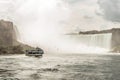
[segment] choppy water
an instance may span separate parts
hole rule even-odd
[[[43,57],[41,58],[29,57],[22,55],[1,56],[0,57],[0,80],[120,80],[120,55],[107,55],[87,54],[71,54],[67,55],[63,54],[59,55],[47,55],[47,54]]]

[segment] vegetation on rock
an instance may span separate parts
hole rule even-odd
[[[23,47],[22,48],[19,44],[18,46],[7,46],[9,47],[4,46],[0,46],[0,54],[24,54]]]

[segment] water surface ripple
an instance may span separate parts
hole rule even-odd
[[[0,80],[120,80],[120,55],[106,55],[88,54],[71,54],[73,55],[68,54],[54,55],[47,54],[42,57],[43,58],[28,57],[24,55],[18,55],[4,56],[0,56]]]

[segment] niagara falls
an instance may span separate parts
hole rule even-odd
[[[120,80],[120,23],[120,0],[0,0],[0,80]]]

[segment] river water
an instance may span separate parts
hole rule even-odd
[[[109,54],[58,54],[60,55],[54,54],[45,54],[42,58],[30,57],[23,55],[16,55],[4,56],[0,56],[0,80],[120,80],[120,55],[111,54],[107,55]]]

